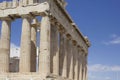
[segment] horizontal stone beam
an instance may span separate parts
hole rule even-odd
[[[20,6],[13,8],[8,9],[4,9],[0,10],[0,19],[3,18],[10,16],[15,15],[20,15],[18,16],[25,15],[32,13],[35,15],[40,15],[40,14],[45,12],[45,11],[49,10],[49,4],[47,2],[43,2],[45,3],[31,5],[27,6]],[[13,17],[14,17],[15,16],[13,16]]]
[[[64,27],[66,34],[70,34],[73,40],[76,41],[78,46],[82,47],[82,49],[86,52],[84,53],[88,53],[88,45],[87,45],[85,40],[81,33],[80,32],[78,32],[77,28],[73,27],[75,26],[73,23],[69,22],[69,21],[66,16],[67,12],[65,15],[63,12],[55,3],[56,2],[52,1],[51,2],[52,7],[51,7],[50,11],[52,15],[57,21],[59,23],[63,26],[60,27]],[[80,33],[81,35],[78,34]]]
[[[32,4],[40,3],[40,1],[36,0],[19,0],[21,1],[17,0],[13,0],[11,1],[4,1],[0,3],[0,9],[15,8],[13,7],[21,6],[34,5]],[[44,0],[44,2],[45,2],[45,1]]]

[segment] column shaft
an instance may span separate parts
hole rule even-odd
[[[63,68],[62,75],[63,77],[67,77],[67,40],[65,36],[64,37],[64,42],[63,47],[64,45],[63,49],[64,47],[63,56]]]
[[[83,72],[83,80],[86,80],[86,69],[84,65]]]
[[[31,29],[31,72],[36,72],[36,57],[37,55],[36,50],[37,48],[36,43],[36,39],[37,33],[36,35],[37,31],[37,26],[32,26]]]
[[[76,46],[74,46],[74,65],[73,63],[74,67],[74,80],[77,80],[78,78],[78,51]]]
[[[88,74],[87,65],[86,67],[86,74],[85,78],[87,79],[84,80],[88,80]]]
[[[85,58],[84,53],[83,55],[83,80],[87,80],[85,79],[86,77],[86,69]]]
[[[67,56],[66,43],[67,41],[65,35],[61,33],[60,36],[60,75],[63,77],[67,77]]]
[[[11,21],[7,20],[3,20],[2,23],[1,37],[0,44],[0,73],[9,72],[9,63],[10,49],[10,40],[11,26]]]
[[[85,80],[87,80],[88,75],[86,74],[88,73],[87,70],[87,56],[85,56]]]
[[[67,61],[68,59],[67,64],[69,68],[68,69],[68,77],[69,79],[73,79],[73,53],[74,55],[73,48],[72,41],[69,40],[68,51],[68,56]]]
[[[57,27],[56,27],[53,25],[52,24],[51,31],[51,72],[56,75],[59,75],[59,40],[58,36],[59,36],[58,32]]]
[[[20,67],[19,68],[20,72],[30,72],[30,61],[31,47],[31,30],[30,19],[29,18],[25,16],[23,19],[22,28],[21,42],[21,50],[20,54],[21,52],[20,57]]]
[[[80,80],[82,80],[82,64],[80,62],[80,66],[79,69],[80,67],[79,79]]]
[[[79,67],[78,66],[79,69],[79,80],[82,80],[82,62],[81,51],[78,53],[80,54],[79,57],[79,65],[78,63]]]
[[[50,35],[51,31],[50,33],[51,26],[50,21],[48,16],[46,16],[42,18],[41,24],[41,28],[40,41],[40,48],[39,63],[39,72],[45,76],[49,74],[50,72]]]
[[[63,66],[63,57],[64,47],[63,43],[64,45],[64,38],[62,33],[60,33],[60,43],[59,54],[60,52],[59,59],[59,69],[60,73],[59,71],[60,76],[62,76]]]

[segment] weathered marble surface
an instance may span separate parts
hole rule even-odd
[[[5,2],[0,3],[0,20],[2,20],[2,34],[0,40],[0,80],[87,80],[87,63],[88,49],[90,45],[88,38],[83,36],[79,30],[77,26],[73,21],[68,14],[65,9],[65,4],[64,0],[59,1],[55,0],[23,0],[17,1],[19,0],[13,0],[13,2],[9,2],[3,1]],[[10,73],[9,70],[9,64],[10,44],[10,32],[11,22],[18,18],[22,18],[23,21],[22,24],[21,47],[20,61],[19,72],[17,73]],[[37,66],[39,69],[36,73],[36,52],[37,45],[36,41],[37,41],[36,37],[37,31],[37,27],[41,28],[40,29],[40,36],[39,53],[38,51],[39,57],[39,63],[38,61],[39,66]],[[34,20],[36,16],[41,16],[42,18],[40,22],[37,22],[37,20]]]

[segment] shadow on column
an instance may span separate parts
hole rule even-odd
[[[59,59],[60,57],[59,62],[59,67],[60,71],[59,69],[59,75],[62,76],[63,70],[63,64],[65,57],[65,51],[64,53],[65,49],[64,45],[65,41],[63,35],[64,34],[60,34],[60,52]]]
[[[36,72],[36,46],[32,40],[31,42],[31,58],[30,56],[31,62],[30,60],[31,64],[30,63],[31,67],[30,65],[31,72]]]

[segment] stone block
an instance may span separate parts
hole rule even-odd
[[[38,2],[37,0],[28,0],[28,4],[31,5]]]
[[[18,0],[13,0],[12,5],[13,3],[12,7],[17,7],[18,5]]]
[[[1,3],[1,9],[6,9],[7,7],[7,2],[5,1]]]
[[[19,6],[22,6],[23,5],[22,0],[21,0],[18,2]]]
[[[22,0],[22,6],[27,6],[28,4],[28,0]]]
[[[7,2],[7,8],[12,8],[12,2]]]

